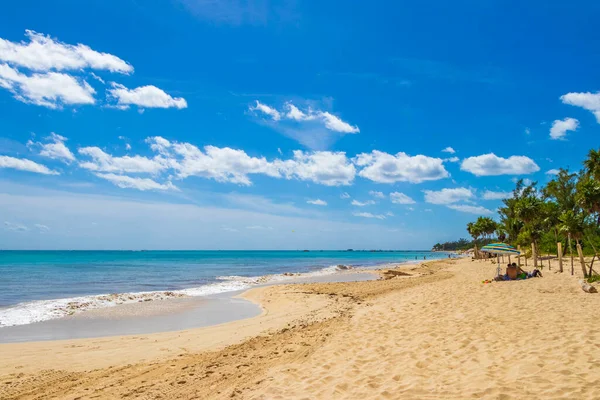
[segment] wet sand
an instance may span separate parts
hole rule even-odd
[[[239,296],[245,291],[233,291],[209,296],[176,298],[127,304],[87,311],[67,317],[31,324],[0,328],[0,343],[6,343],[74,339],[177,331],[210,326],[257,316],[262,312],[261,305]],[[330,275],[296,278],[286,282],[290,284],[325,282],[346,282],[376,279],[377,275],[366,272],[342,272]],[[273,283],[256,287],[272,286]]]

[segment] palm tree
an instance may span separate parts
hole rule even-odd
[[[600,181],[600,149],[596,150],[592,149],[588,154],[588,158],[584,162],[584,167],[587,171],[595,180]]]
[[[577,202],[579,206],[589,213],[597,216],[596,221],[596,225],[600,227],[600,180],[594,180],[588,175],[580,177],[577,187],[578,193],[577,198]]]
[[[585,217],[583,213],[578,212],[575,210],[568,210],[563,213],[560,217],[560,230],[569,234],[576,242],[578,249],[578,253],[580,248],[580,241],[584,234],[585,226]],[[587,277],[587,273],[585,264],[583,261],[581,265],[584,277]],[[573,256],[571,251],[571,263],[573,263]]]
[[[561,169],[554,179],[550,181],[542,191],[543,195],[545,199],[551,199],[560,207],[561,211],[566,211],[575,207],[576,203],[577,174],[573,173],[569,173],[569,171],[565,169]]]
[[[474,249],[475,257],[479,259],[479,254],[477,245],[477,241],[479,237],[480,237],[482,233],[481,226],[476,223],[470,221],[467,225],[467,230],[469,234],[470,234],[474,241]]]
[[[537,266],[537,254],[538,242],[543,233],[542,220],[542,206],[543,202],[539,197],[534,183],[524,189],[524,192],[522,196],[515,205],[515,213],[517,217],[523,221],[524,226],[520,233],[521,238],[531,240],[533,263],[535,269]]]
[[[515,207],[522,195],[524,186],[523,181],[519,180],[516,185],[515,189],[513,191],[513,196],[503,200],[504,207],[500,207],[498,211],[500,216],[500,223],[508,235],[509,242],[515,245],[518,235],[523,227],[523,223],[516,215]]]
[[[493,235],[496,230],[497,226],[496,222],[491,218],[489,217],[478,217],[476,224],[477,225],[479,226],[481,231],[486,238],[487,240],[492,235]]]
[[[561,210],[560,206],[556,203],[551,201],[547,201],[542,203],[541,208],[541,213],[540,217],[542,229],[544,231],[550,231],[554,233],[554,244],[558,243],[559,239],[559,226],[560,220]],[[558,245],[556,245],[556,249],[558,253]],[[559,272],[563,272],[562,270]],[[550,260],[549,263],[550,266]]]
[[[560,215],[567,211],[577,209],[577,174],[571,173],[566,169],[561,169],[554,179],[550,181],[542,191],[545,200],[551,200],[545,203],[544,212],[544,224],[546,228],[554,231],[555,240],[558,244],[559,238],[559,233]]]

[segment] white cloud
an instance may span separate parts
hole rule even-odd
[[[354,199],[351,203],[351,205],[361,207],[377,204],[374,202],[376,201],[370,200],[364,202],[362,202],[355,200]]]
[[[395,216],[395,214],[391,212],[388,212],[384,215],[391,217]]]
[[[377,191],[369,191],[369,194],[374,197],[382,199],[386,197],[385,196],[384,193]]]
[[[433,204],[450,204],[462,201],[467,201],[471,200],[474,196],[473,192],[470,189],[462,187],[464,188],[454,188],[450,189],[446,188],[439,191],[426,190],[422,191],[425,193],[425,202]]]
[[[168,168],[167,161],[160,157],[156,157],[152,159],[138,155],[132,156],[115,157],[106,153],[98,147],[85,147],[78,150],[79,154],[91,157],[93,161],[80,161],[79,166],[86,169],[97,172],[137,173],[156,174]]]
[[[48,226],[41,224],[34,224],[34,227],[38,229],[41,233],[50,231],[50,228]]]
[[[526,135],[530,135],[531,132],[529,128],[527,126],[524,131]]]
[[[28,227],[22,224],[17,223],[13,223],[6,221],[5,220],[4,225],[5,230],[16,232],[23,232],[30,231]]]
[[[456,151],[451,147],[447,147],[441,151],[443,152],[450,153],[450,154],[454,154]]]
[[[307,203],[310,204],[322,206],[326,206],[327,204],[328,203],[320,199],[316,199],[314,200],[308,200]]]
[[[460,161],[461,160],[457,157],[452,157],[444,159],[444,162],[450,162],[455,163]]]
[[[315,119],[317,117],[311,112],[313,111],[309,109],[308,113],[304,113],[298,108],[290,102],[284,104],[287,111],[285,115],[286,118],[298,121],[306,121]],[[274,109],[268,108],[276,113],[278,112]],[[266,107],[268,106],[263,106]]]
[[[176,153],[183,156],[177,168],[179,171],[179,177],[185,177],[193,175],[209,177],[221,182],[229,182],[247,185],[251,184],[247,174],[263,174],[274,177],[280,177],[279,171],[263,157],[260,158],[248,156],[243,150],[237,150],[226,147],[222,148],[211,146],[204,146],[204,153],[194,146],[186,143],[180,144],[177,143],[174,145]]]
[[[94,157],[93,163],[83,163],[82,167],[96,171],[140,173],[156,173],[169,169],[174,170],[175,178],[182,179],[192,176],[198,176],[222,182],[229,182],[244,185],[252,185],[249,175],[254,174],[266,175],[275,178],[295,179],[312,182],[328,186],[351,185],[356,173],[355,168],[343,152],[312,152],[294,151],[293,159],[283,160],[277,159],[270,161],[263,157],[253,157],[240,150],[207,146],[201,149],[189,143],[171,142],[161,137],[150,137],[146,141],[158,155],[152,159],[138,156],[112,157],[98,148],[80,148],[80,152]],[[123,165],[129,165],[126,170]]]
[[[268,116],[274,121],[286,120],[298,122],[309,122],[318,123],[322,125],[327,129],[334,132],[349,134],[359,133],[360,129],[356,126],[351,125],[337,116],[326,111],[315,110],[310,107],[307,110],[303,111],[290,102],[285,103],[283,111],[279,111],[273,107],[261,103],[257,100],[255,106],[249,106],[250,111],[257,111]]]
[[[118,140],[119,139],[125,142],[125,148],[127,151],[131,150],[132,147],[131,146],[128,142],[129,140],[127,137],[123,136],[118,136]]]
[[[350,198],[350,195],[346,192],[345,192],[341,194],[340,197],[342,199],[346,199]]]
[[[474,214],[485,215],[493,214],[493,212],[492,211],[481,206],[465,205],[448,205],[447,207],[461,212]]]
[[[107,97],[117,100],[117,108],[125,109],[132,105],[136,105],[143,108],[176,108],[180,109],[187,108],[187,103],[185,99],[172,97],[161,89],[151,85],[144,86],[133,89],[128,89],[123,85],[112,82],[112,89],[107,90]]]
[[[108,181],[121,188],[130,188],[140,190],[142,191],[153,190],[163,191],[172,190],[178,191],[178,188],[170,182],[163,184],[161,184],[151,179],[145,178],[140,178],[121,175],[117,175],[112,173],[102,174],[104,173],[97,173],[96,176],[102,179],[108,180]]]
[[[47,167],[43,165],[27,159],[21,159],[8,156],[0,156],[0,168],[7,168],[30,172],[38,173],[48,175],[59,175],[59,172],[51,170]]]
[[[246,229],[253,230],[273,230],[273,227],[267,226],[257,225],[253,225],[251,226],[247,226]]]
[[[512,196],[512,192],[496,192],[488,190],[487,190],[483,193],[482,198],[485,200],[502,200],[508,198]]]
[[[105,84],[105,81],[100,77],[93,72],[90,72],[90,76],[98,81],[103,84]]]
[[[25,34],[31,41],[16,43],[0,38],[0,61],[37,71],[62,70],[80,70],[88,68],[99,70],[107,70],[112,72],[127,73],[133,72],[133,67],[123,60],[111,54],[98,52],[83,44],[72,45],[66,44],[44,35],[27,29]]]
[[[271,117],[273,120],[278,121],[282,118],[280,112],[273,108],[261,103],[257,100],[256,101],[256,105],[249,108],[252,111],[258,111]]]
[[[276,160],[274,163],[275,167],[288,179],[294,178],[305,181],[309,181],[328,186],[335,186],[350,185],[354,179],[356,172],[354,165],[349,161],[344,152],[330,152],[326,151],[306,152],[297,150],[293,152],[293,159],[284,161]]]
[[[559,175],[557,174],[561,171],[558,169],[551,169],[546,172],[547,175]]]
[[[242,150],[237,150],[226,147],[220,148],[213,146],[205,146],[203,150],[189,143],[171,142],[161,137],[151,137],[146,140],[153,150],[161,154],[159,163],[175,170],[177,178],[181,179],[193,176],[197,176],[215,180],[219,182],[229,182],[244,185],[251,185],[252,183],[248,175],[253,174],[262,174],[274,177],[281,177],[281,173],[274,164],[269,162],[263,157],[259,158],[249,156]]]
[[[539,171],[539,167],[531,158],[524,156],[512,156],[508,158],[499,157],[492,153],[471,157],[464,159],[461,165],[461,170],[469,172],[477,176],[515,175],[527,174]]]
[[[403,193],[397,192],[392,192],[394,193],[390,193],[390,199],[392,203],[399,204],[414,204],[416,203],[412,198],[408,196]]]
[[[357,217],[369,218],[373,218],[382,220],[386,218],[384,215],[378,215],[366,212],[357,212],[352,214]]]
[[[94,95],[95,91],[85,80],[79,79],[66,74],[54,72],[42,73],[34,73],[30,75],[26,75],[5,64],[0,64],[0,86],[12,92],[16,99],[25,103],[29,103],[54,109],[60,108],[64,105],[82,105],[95,103]]]
[[[336,132],[349,133],[359,133],[360,131],[357,126],[353,126],[343,121],[338,117],[328,112],[320,112],[318,115],[323,118],[326,127],[331,130]]]
[[[569,93],[562,96],[560,98],[564,104],[567,104],[580,107],[592,112],[595,116],[599,124],[600,122],[600,92],[595,93],[585,92],[580,93]]]
[[[360,176],[380,183],[390,183],[401,182],[420,183],[425,181],[436,180],[448,177],[449,174],[444,167],[442,159],[429,157],[422,155],[410,156],[402,152],[393,155],[379,151],[374,150],[370,153],[361,153],[354,158],[354,162],[360,167],[364,167],[359,173]]]
[[[40,155],[48,158],[62,161],[68,164],[76,160],[74,155],[65,144],[66,138],[53,132],[52,132],[50,136],[45,138],[51,142],[43,144],[38,142],[34,142],[30,141],[27,143],[28,147],[36,146],[40,146]]]
[[[567,131],[576,131],[579,126],[579,120],[572,118],[566,118],[563,120],[556,120],[554,121],[550,130],[550,138],[554,140],[563,139],[566,135]]]

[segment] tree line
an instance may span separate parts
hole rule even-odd
[[[591,150],[583,163],[583,168],[575,173],[565,169],[560,169],[553,179],[543,187],[538,188],[537,181],[526,185],[522,179],[518,181],[511,197],[503,199],[503,206],[498,209],[498,222],[488,217],[480,217],[474,222],[467,223],[467,230],[474,240],[476,247],[478,239],[488,239],[494,235],[500,241],[530,249],[535,268],[541,253],[565,255],[569,252],[573,266],[574,248],[577,253],[584,276],[589,278],[593,273],[593,264],[598,254],[597,250],[600,246],[600,150]],[[590,267],[586,268],[584,255],[593,255]]]

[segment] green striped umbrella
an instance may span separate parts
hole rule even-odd
[[[481,251],[483,252],[492,253],[497,255],[497,266],[498,264],[497,272],[497,276],[499,276],[501,272],[500,263],[500,254],[505,254],[509,255],[509,263],[510,261],[510,255],[520,255],[520,251],[509,245],[504,243],[492,243],[482,247]]]
[[[482,247],[480,251],[489,253],[500,254],[516,255],[520,255],[519,251],[513,247],[507,244],[503,243],[492,243]]]

